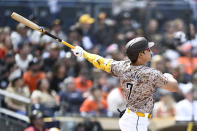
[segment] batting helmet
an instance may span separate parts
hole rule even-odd
[[[129,41],[126,45],[126,53],[129,58],[132,62],[137,60],[138,56],[140,52],[152,47],[153,45],[154,47],[154,43],[152,42],[148,42],[148,40],[144,37],[139,37],[135,38]]]

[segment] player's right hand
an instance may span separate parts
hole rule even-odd
[[[71,49],[75,56],[82,57],[83,57],[83,52],[84,52],[83,48],[82,48],[79,46],[75,46],[75,48],[73,49]]]

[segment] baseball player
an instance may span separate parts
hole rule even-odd
[[[147,131],[148,125],[148,120],[151,116],[151,114],[154,104],[154,100],[153,96],[157,88],[162,88],[175,93],[178,89],[178,85],[176,81],[171,74],[165,73],[163,74],[159,71],[155,69],[145,66],[146,63],[151,60],[151,52],[150,48],[155,44],[150,42],[146,38],[142,37],[138,37],[131,40],[127,43],[126,48],[126,54],[130,60],[121,61],[117,61],[110,59],[106,59],[98,55],[89,53],[85,51],[80,47],[78,46],[74,49],[72,49],[73,53],[77,56],[83,57],[93,64],[96,68],[101,69],[109,73],[114,76],[119,77],[121,86],[123,90],[123,93],[126,99],[127,104],[126,106],[127,108],[122,117],[120,118],[119,123],[120,129],[123,131]]]

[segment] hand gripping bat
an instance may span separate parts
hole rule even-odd
[[[49,36],[62,44],[63,44],[71,48],[72,49],[73,49],[76,47],[72,45],[53,35],[45,30],[43,27],[41,27],[33,22],[16,13],[14,12],[11,14],[11,18],[29,27],[30,28],[38,31]]]

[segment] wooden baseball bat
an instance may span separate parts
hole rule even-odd
[[[71,48],[72,49],[73,49],[76,47],[72,45],[53,35],[45,30],[43,27],[41,27],[33,22],[16,13],[14,11],[11,15],[11,18],[27,26],[32,29],[36,30],[53,38],[59,42]]]

